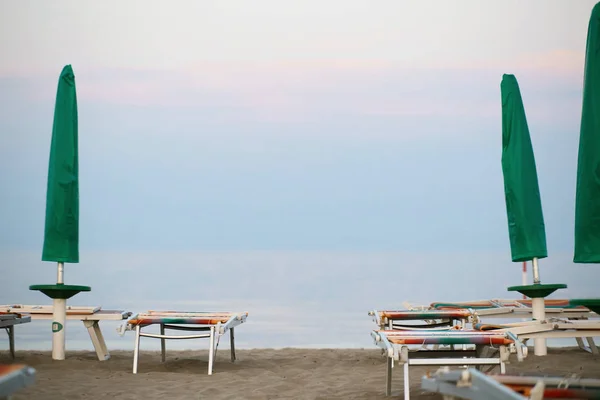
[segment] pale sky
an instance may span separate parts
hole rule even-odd
[[[8,63],[3,63],[2,70],[11,72],[23,68],[53,72],[55,64],[69,62],[84,69],[129,68],[169,70],[194,69],[198,64],[220,62],[235,68],[234,62],[318,62],[327,61],[377,63],[401,62],[405,66],[470,66],[476,61],[508,65],[518,60],[525,62],[559,51],[581,53],[585,46],[581,39],[585,34],[590,11],[595,1],[541,0],[520,1],[516,0],[495,1],[489,0],[420,1],[396,0],[374,2],[347,0],[318,1],[314,0],[294,1],[265,0],[224,2],[199,0],[165,2],[159,1],[72,1],[2,1],[0,45]]]
[[[500,81],[503,73],[515,74],[520,83],[537,161],[550,252],[572,252],[575,179],[587,23],[595,1],[580,0],[328,1],[51,1],[1,1],[0,6],[0,198],[0,247],[41,250],[48,155],[58,74],[65,64],[72,64],[76,76],[79,110],[82,260],[86,249],[256,249],[502,251],[510,258],[501,169]]]

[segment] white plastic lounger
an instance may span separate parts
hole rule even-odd
[[[471,368],[464,370],[450,370],[446,368],[442,368],[432,375],[427,375],[422,378],[421,386],[423,390],[442,394],[444,399],[497,400],[541,400],[545,398],[584,399],[600,399],[600,379],[569,379],[558,377],[517,376],[501,375],[487,375]]]
[[[0,399],[10,399],[14,392],[15,392],[33,384],[35,380],[35,369],[25,365],[17,364],[12,364],[8,365],[0,364]]]
[[[549,339],[556,338],[574,338],[578,341],[579,347],[594,354],[599,354],[598,349],[593,340],[594,337],[600,337],[600,321],[596,320],[589,320],[585,321],[579,320],[570,320],[551,318],[544,321],[531,321],[502,324],[491,324],[477,323],[472,326],[477,330],[493,332],[510,332],[525,342],[530,339],[543,338]],[[587,339],[590,348],[583,346],[583,338]]]
[[[510,319],[515,318],[531,318],[533,309],[524,301],[494,300],[479,301],[456,303],[434,303],[429,307],[418,307],[413,309],[397,310],[370,311],[369,314],[381,329],[426,329],[445,326],[460,326],[465,327],[467,322],[480,322],[481,317]],[[548,306],[545,313],[550,317],[560,317],[577,320],[598,316],[585,307],[577,307],[565,308],[553,306]],[[408,324],[408,321],[416,321],[418,320],[424,321],[421,325]]]
[[[392,381],[392,370],[396,361],[403,365],[404,379],[404,400],[410,399],[409,382],[409,366],[414,365],[444,366],[457,365],[470,365],[500,367],[500,372],[505,374],[505,364],[509,362],[509,355],[516,352],[519,362],[527,355],[527,348],[515,336],[508,332],[486,332],[470,330],[421,331],[387,330],[378,330],[371,333],[376,345],[383,349],[387,360],[386,395],[391,395]],[[437,349],[433,350],[422,348],[415,350],[409,350],[410,345],[424,346],[429,344],[440,345],[465,345],[462,349],[441,350]],[[489,350],[494,349],[493,355]],[[471,348],[466,348],[469,344]]]
[[[480,300],[450,303],[448,302],[437,302],[431,303],[428,309],[447,310],[456,310],[467,309],[471,310],[481,317],[500,318],[531,318],[533,313],[531,300],[521,299],[493,299],[491,300]],[[558,318],[580,319],[599,318],[597,314],[591,311],[588,307],[571,305],[570,300],[564,299],[545,299],[545,315],[549,317]]]
[[[230,331],[231,357],[232,362],[236,361],[235,348],[234,328],[246,321],[248,313],[216,312],[190,312],[168,311],[147,311],[149,312],[136,314],[125,323],[121,330],[121,334],[128,330],[135,330],[136,334],[135,339],[133,367],[133,373],[136,374],[138,369],[139,350],[141,337],[148,337],[161,339],[162,362],[166,361],[166,339],[187,339],[208,338],[210,342],[209,347],[208,375],[212,375],[214,358],[220,337]],[[200,331],[205,333],[186,335],[165,335],[165,329],[191,331]],[[142,332],[142,328],[153,325],[160,325],[160,334],[146,333]]]
[[[379,311],[375,310],[368,313],[380,329],[393,329],[408,330],[412,329],[417,330],[421,329],[450,328],[464,328],[466,324],[473,317],[474,312],[467,309],[450,310],[423,309],[419,310],[393,310]],[[422,321],[422,324],[416,324],[415,321]],[[412,323],[407,322],[412,321]]]
[[[67,306],[66,315],[66,320],[78,320],[82,321],[89,334],[98,358],[101,361],[110,359],[110,354],[107,348],[99,323],[106,320],[118,321],[127,319],[132,313],[120,310],[103,310],[99,307]],[[53,316],[53,305],[19,305],[0,305],[0,312],[19,313],[25,316],[29,316],[33,320],[52,320]]]
[[[14,328],[15,325],[31,322],[31,317],[22,315],[17,313],[8,313],[0,312],[0,328],[6,329],[8,335],[9,341],[9,348],[11,356],[14,360],[15,356]]]

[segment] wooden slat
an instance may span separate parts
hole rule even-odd
[[[23,313],[30,314],[53,314],[53,305],[25,305],[17,304],[15,305],[0,305],[0,311],[9,312]],[[79,315],[84,314],[93,314],[101,310],[101,306],[67,306],[67,315],[71,314],[75,314]]]

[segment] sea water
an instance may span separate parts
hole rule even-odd
[[[79,294],[68,300],[68,305],[91,306],[137,312],[153,310],[202,311],[248,311],[248,319],[236,332],[236,347],[241,348],[375,348],[369,333],[376,327],[367,312],[377,309],[404,309],[407,303],[416,306],[438,301],[448,302],[497,298],[520,298],[519,294],[505,290],[508,286],[521,284],[521,264],[502,261],[502,254],[379,252],[307,252],[301,251],[185,252],[89,252],[81,255],[81,263],[65,265],[65,283],[92,286],[91,292]],[[0,255],[4,267],[0,304],[52,304],[42,293],[27,290],[30,284],[55,283],[56,264],[40,261],[38,252],[2,251]],[[540,261],[542,281],[548,283],[567,283],[569,288],[554,294],[551,298],[593,297],[597,274],[593,268],[581,268],[570,263],[568,253]],[[38,321],[15,327],[16,346],[18,350],[51,350],[51,321]],[[126,332],[122,337],[117,333],[118,321],[102,321],[100,325],[109,349],[133,350],[134,332]],[[67,350],[93,350],[92,343],[81,321],[68,321],[66,328]],[[206,349],[206,341],[172,340],[166,346],[171,349]],[[160,348],[160,341],[142,337],[141,349],[156,350]],[[549,346],[576,346],[575,339],[554,339],[548,341]],[[8,348],[7,335],[0,333],[1,352]]]

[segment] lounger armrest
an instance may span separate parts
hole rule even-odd
[[[247,316],[244,312],[243,314],[234,315],[230,317],[228,321],[223,324],[222,323],[219,327],[219,334],[223,335],[224,334],[230,329],[246,321]]]
[[[394,347],[389,341],[385,335],[376,331],[371,331],[371,335],[376,345],[381,348],[386,352],[386,356],[393,359],[398,359],[398,355],[395,352]]]
[[[376,310],[372,310],[374,311],[369,311],[368,315],[371,316],[376,325],[382,327],[382,321],[380,317],[380,313]]]
[[[129,330],[133,330],[136,328],[130,324],[130,321],[137,318],[139,314],[140,313],[132,313],[130,312],[127,318],[120,324],[116,327],[117,332],[120,336],[124,336],[125,332]]]

